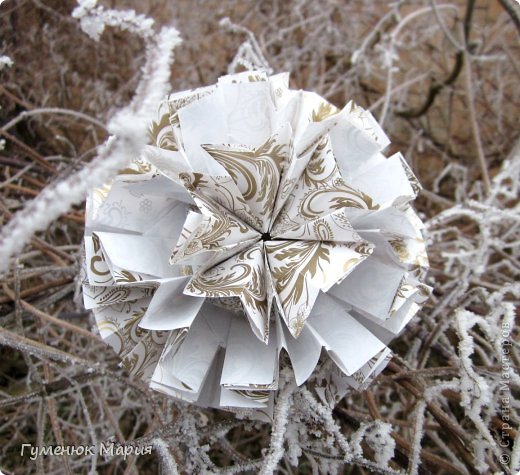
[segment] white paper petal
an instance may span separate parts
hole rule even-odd
[[[359,310],[382,320],[386,319],[390,311],[394,297],[399,287],[405,272],[404,269],[386,265],[374,259],[366,259],[352,271],[353,272],[338,285],[330,289],[329,293],[344,302]]]
[[[189,279],[186,277],[179,277],[175,278],[158,281],[159,285],[139,325],[140,327],[155,330],[169,330],[189,327],[197,315],[203,303],[203,299],[193,299],[183,293],[186,284]]]
[[[295,376],[296,383],[299,385],[303,384],[309,377],[315,368],[321,353],[322,344],[314,335],[307,325],[305,326],[300,334],[298,338],[294,338],[285,326],[283,329],[285,340],[285,346],[290,357]]]
[[[414,199],[416,195],[415,191],[409,181],[405,170],[403,166],[400,154],[396,154],[351,180],[352,185],[364,192],[373,198],[374,202],[384,207],[403,204]]]
[[[353,317],[335,300],[325,294],[321,294],[308,321],[308,326],[314,334],[322,343],[332,358],[347,375],[351,375],[385,347],[384,343],[362,325]]]
[[[228,136],[227,129],[227,123],[224,111],[224,100],[221,94],[217,91],[212,94],[190,104],[179,110],[178,114],[180,122],[180,128],[182,131],[182,140],[186,156],[188,156],[193,170],[197,172],[221,175],[225,172],[222,167],[212,160],[208,160],[208,155],[200,146],[201,144],[222,142],[222,138]]]
[[[202,311],[194,321],[188,333],[172,359],[170,369],[175,375],[177,379],[181,381],[186,390],[194,392],[198,392],[202,385],[219,347],[224,345],[222,336],[214,331],[214,327],[210,326],[209,319],[218,320],[219,324],[222,329],[228,328],[230,324],[230,317],[217,309],[214,311]]]
[[[227,298],[232,297],[239,297],[242,303],[245,312],[253,330],[260,340],[266,342],[268,338],[269,328],[266,282],[266,269],[262,245],[257,244],[234,255],[207,271],[195,274],[186,287],[185,293],[197,297]]]
[[[293,336],[298,337],[320,291],[326,291],[333,285],[344,278],[360,263],[368,256],[345,244],[320,241],[299,241],[279,240],[265,243],[265,247],[279,310]]]
[[[156,238],[145,236],[100,232],[96,233],[100,240],[106,257],[114,266],[125,269],[159,277],[169,277],[175,275],[175,271],[169,263],[169,259],[172,248],[174,244],[170,239]],[[131,256],[130,261],[127,256]]]
[[[83,284],[83,296],[85,309],[88,309],[125,302],[138,300],[149,297],[153,294],[154,287],[140,287],[118,286],[91,286],[87,284]]]
[[[257,339],[250,330],[247,322],[242,318],[235,316],[232,321],[226,345],[226,354],[220,382],[222,386],[254,389],[258,386],[269,386],[273,385],[276,373],[277,353],[276,338],[271,338],[267,345]]]
[[[330,241],[346,243],[360,243],[364,241],[352,226],[346,216],[344,207],[327,215],[318,217],[295,226],[284,230],[278,234],[273,235],[278,239],[288,239],[308,241]]]

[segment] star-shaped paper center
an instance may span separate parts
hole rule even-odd
[[[372,209],[373,205],[369,197],[347,185],[340,175],[326,134],[332,125],[325,121],[314,125],[295,149],[291,128],[288,123],[257,148],[233,145],[204,145],[206,152],[225,169],[228,175],[212,176],[196,173],[183,173],[178,178],[192,196],[198,208],[187,215],[183,231],[171,258],[172,264],[189,263],[195,271],[183,292],[188,295],[221,299],[238,298],[255,334],[264,342],[268,340],[271,311],[278,311],[293,336],[298,337],[320,291],[326,291],[345,277],[372,252],[372,246],[355,232],[348,218],[348,209]]]

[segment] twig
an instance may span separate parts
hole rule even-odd
[[[102,342],[99,337],[87,330],[65,321],[48,314],[42,311],[23,300],[20,300],[20,305],[27,311],[34,316],[38,317],[39,319],[53,323],[67,330],[69,330],[86,337],[98,343]],[[3,289],[7,296],[12,300],[16,299],[14,294],[4,283]]]
[[[265,458],[261,469],[259,473],[262,475],[268,475],[273,473],[284,453],[283,449],[284,437],[288,421],[288,413],[290,409],[292,396],[295,386],[293,382],[286,379],[285,385],[281,390],[279,394],[274,413],[274,420],[271,435],[271,440],[269,446],[269,451]]]
[[[20,297],[23,299],[53,288],[59,287],[72,281],[74,277],[68,277],[40,284],[24,290],[20,292]],[[10,295],[5,297],[0,297],[0,304],[7,303],[13,301]]]
[[[66,115],[83,120],[89,122],[106,131],[106,125],[94,118],[86,114],[76,111],[67,109],[59,108],[39,108],[26,111],[22,112],[16,117],[3,126],[2,128],[5,132],[26,118],[38,115],[47,114],[51,114]]]
[[[10,141],[14,144],[21,149],[44,169],[53,173],[57,172],[56,168],[52,165],[42,156],[30,147],[15,137],[4,130],[0,129],[0,134]]]
[[[437,96],[445,87],[449,86],[455,82],[459,76],[462,70],[465,57],[464,51],[457,49],[454,65],[449,75],[444,80],[439,83],[435,83],[431,85],[428,91],[426,99],[423,104],[416,109],[412,109],[397,111],[394,113],[398,116],[409,119],[417,118],[425,114],[433,104]],[[469,38],[473,12],[475,4],[475,0],[467,0],[467,3],[465,15],[463,22],[464,36],[465,44],[467,45]],[[433,11],[438,15],[439,7],[435,6]]]
[[[471,64],[469,55],[466,51],[464,54],[465,60],[465,83],[467,100],[468,112],[470,122],[477,153],[478,161],[481,169],[484,187],[487,195],[491,194],[491,183],[488,171],[488,169],[480,136],[479,126],[478,126],[475,109],[475,103],[473,93],[473,88],[471,74]]]
[[[499,2],[502,6],[507,12],[513,21],[519,33],[520,33],[520,6],[518,2],[513,0],[499,0]]]

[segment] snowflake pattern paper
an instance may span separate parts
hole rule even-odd
[[[152,388],[201,406],[251,409],[258,417],[270,418],[277,388],[280,359],[290,361],[296,384],[310,383],[323,401],[331,405],[351,387],[362,388],[383,369],[391,354],[386,344],[405,327],[427,297],[430,289],[421,282],[428,265],[420,220],[410,205],[421,187],[400,153],[387,158],[380,152],[390,143],[370,113],[350,102],[341,111],[313,92],[289,90],[287,73],[269,77],[256,71],[221,77],[215,86],[174,94],[160,105],[157,121],[150,126],[151,145],[110,183],[92,192],[87,201],[84,295],[85,306],[93,310],[102,337],[116,350],[131,373],[148,381]],[[328,369],[324,383],[313,380],[316,366]]]

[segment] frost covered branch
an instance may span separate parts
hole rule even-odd
[[[21,249],[34,232],[44,229],[54,220],[67,211],[72,205],[82,202],[88,190],[105,182],[134,157],[137,157],[147,144],[147,126],[154,117],[156,105],[168,93],[170,70],[173,59],[173,50],[181,41],[176,29],[164,26],[147,44],[147,60],[142,72],[142,77],[132,101],[129,105],[115,114],[109,122],[107,128],[113,135],[99,151],[98,156],[80,171],[55,185],[47,187],[32,201],[28,203],[22,211],[18,212],[0,232],[0,273],[8,268],[10,257]]]

